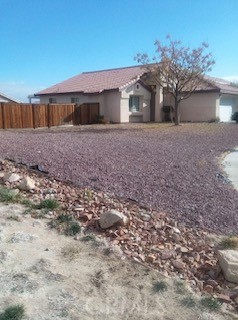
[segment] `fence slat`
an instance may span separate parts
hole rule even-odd
[[[22,118],[22,128],[34,128],[33,119],[32,105],[28,104],[21,104],[20,106]]]
[[[4,129],[4,120],[3,109],[3,105],[4,104],[0,103],[0,129]]]

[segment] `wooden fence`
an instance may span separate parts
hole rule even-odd
[[[22,104],[4,103],[0,103],[0,129],[21,128],[31,128],[46,127],[59,126],[65,124],[71,124],[75,125],[84,124],[89,124],[95,122],[99,114],[99,103],[86,103],[81,105],[73,104]]]

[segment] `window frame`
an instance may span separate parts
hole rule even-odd
[[[77,104],[78,102],[79,104],[79,98],[77,97],[71,97],[71,103]]]
[[[133,112],[132,113],[136,112],[140,112],[141,106],[141,96],[137,95],[130,95],[129,98],[129,112]],[[137,102],[135,105],[135,101],[137,100]],[[136,105],[137,103],[137,107]]]
[[[56,104],[57,102],[56,98],[51,97],[50,99],[49,97],[49,104]]]

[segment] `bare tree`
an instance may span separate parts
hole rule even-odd
[[[161,86],[174,97],[174,117],[175,125],[179,125],[180,119],[180,110],[179,106],[181,101],[190,97],[193,92],[205,81],[204,78],[205,73],[211,71],[215,62],[212,57],[212,53],[205,53],[208,47],[208,43],[203,43],[197,48],[193,49],[182,45],[181,41],[172,40],[170,36],[167,36],[168,44],[163,45],[159,40],[155,41],[156,51],[156,56],[151,59],[149,58],[148,54],[144,54],[138,53],[135,58],[138,63],[142,64],[150,76],[154,79],[155,83]]]

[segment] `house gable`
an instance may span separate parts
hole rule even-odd
[[[0,102],[6,102],[17,103],[21,103],[19,100],[12,98],[2,93],[0,93]]]

